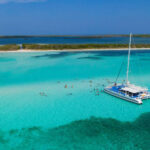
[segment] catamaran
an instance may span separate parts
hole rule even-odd
[[[149,99],[150,97],[150,93],[147,88],[142,87],[138,86],[135,85],[130,83],[128,79],[129,75],[128,76],[129,72],[130,60],[130,55],[132,39],[132,34],[130,34],[129,46],[128,55],[127,71],[126,74],[126,82],[124,83],[116,83],[116,82],[112,85],[110,85],[104,88],[104,92],[105,92],[111,95],[128,101],[131,102],[138,104],[142,104],[144,99]]]

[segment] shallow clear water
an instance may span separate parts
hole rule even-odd
[[[125,62],[122,69],[119,80],[120,82],[125,79],[127,54],[127,51],[96,51],[94,52],[48,52],[14,53],[0,53],[0,130],[7,132],[13,129],[20,130],[23,128],[38,127],[46,128],[47,129],[65,125],[73,121],[90,118],[91,116],[103,118],[112,118],[121,121],[128,121],[133,122],[142,114],[150,111],[150,101],[145,99],[143,105],[138,105],[113,97],[102,92],[103,85],[108,85],[110,81],[114,81],[120,68],[123,59]],[[133,83],[150,88],[149,75],[150,77],[150,51],[135,51],[131,53],[130,81]]]

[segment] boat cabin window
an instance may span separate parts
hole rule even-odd
[[[128,91],[121,90],[119,91],[130,96],[138,96],[140,94],[138,93],[132,93]]]
[[[127,95],[132,96],[133,96],[133,93],[127,91]]]
[[[123,90],[119,90],[121,91],[120,92],[125,93],[127,92]]]
[[[138,96],[140,94],[138,93],[134,93],[133,96]]]

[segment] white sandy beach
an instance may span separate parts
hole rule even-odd
[[[7,50],[9,51],[3,50],[1,50],[0,53],[4,53],[13,52],[11,53],[18,52],[20,53],[25,52],[74,52],[78,51],[76,52],[91,51],[126,51],[129,49],[127,48],[112,48],[106,49],[102,48],[104,49],[75,49],[61,50],[37,50],[29,49],[15,50],[9,50],[11,51]],[[132,48],[132,50],[150,50],[150,48]]]

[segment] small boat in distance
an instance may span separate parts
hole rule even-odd
[[[147,88],[145,88],[138,86],[135,85],[130,83],[128,79],[129,68],[130,64],[130,56],[131,46],[132,38],[132,34],[130,34],[129,48],[128,53],[128,61],[127,68],[126,83],[121,83],[123,84],[117,83],[116,82],[112,85],[110,85],[104,88],[104,92],[105,92],[113,96],[129,101],[137,104],[141,104],[143,103],[142,100],[145,99],[149,99],[150,97],[150,93]]]

